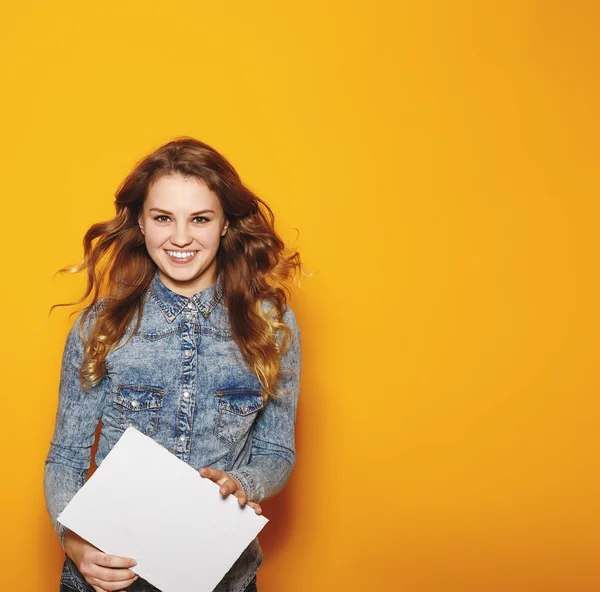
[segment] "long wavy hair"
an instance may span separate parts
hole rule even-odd
[[[87,287],[82,298],[69,304],[79,304],[91,297],[91,301],[83,311],[80,326],[80,333],[84,343],[84,358],[79,374],[82,387],[87,391],[101,382],[106,372],[106,355],[121,342],[130,326],[134,323],[133,335],[138,329],[143,311],[144,297],[154,275],[155,265],[147,252],[138,219],[150,186],[162,176],[177,174],[198,179],[217,195],[229,223],[229,230],[221,239],[216,258],[216,278],[222,279],[224,303],[229,313],[232,334],[246,361],[262,385],[264,398],[282,395],[278,383],[281,373],[279,356],[289,348],[292,330],[282,321],[289,295],[288,284],[301,269],[301,260],[298,251],[288,250],[274,228],[274,215],[269,206],[244,185],[232,165],[218,152],[206,144],[191,137],[177,137],[142,159],[120,185],[116,193],[116,216],[110,220],[92,225],[83,238],[84,254],[81,264],[64,267],[61,272],[87,272]],[[95,313],[87,336],[83,330],[86,320],[94,309]],[[273,305],[264,313],[261,304],[265,299]]]

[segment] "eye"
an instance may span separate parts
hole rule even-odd
[[[194,223],[195,222],[201,224],[205,223],[209,221],[208,219],[202,216],[197,216],[193,218]]]
[[[171,219],[168,216],[164,215],[159,215],[154,217],[154,219],[158,222],[167,222]]]

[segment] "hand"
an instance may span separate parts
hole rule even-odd
[[[223,471],[212,468],[201,468],[199,472],[201,476],[207,478],[221,486],[219,492],[224,496],[232,494],[237,498],[239,503],[242,507],[246,505],[252,507],[257,514],[262,514],[262,509],[258,503],[248,501],[248,496],[238,481],[234,477]]]
[[[64,538],[64,547],[67,554],[74,562],[85,579],[97,592],[121,591],[135,581],[139,576],[127,568],[137,564],[134,559],[105,554],[72,531],[68,530]]]

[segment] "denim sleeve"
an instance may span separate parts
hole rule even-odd
[[[44,491],[47,509],[54,527],[63,545],[66,529],[56,518],[80,488],[84,485],[91,458],[91,449],[94,442],[96,428],[100,419],[106,396],[107,386],[106,378],[96,387],[87,392],[82,389],[79,379],[79,370],[83,357],[83,344],[79,334],[81,314],[68,334],[62,360],[58,406],[54,431],[45,463],[44,480]],[[86,329],[93,316],[93,312],[86,323]]]
[[[295,444],[294,440],[296,411],[299,393],[301,356],[301,347],[300,332],[293,312],[289,307],[284,314],[284,321],[292,331],[292,341],[288,350],[281,358],[281,369],[284,374],[279,386],[288,393],[276,399],[270,398],[266,406],[257,419],[254,427],[250,460],[248,465],[228,472],[236,478],[248,495],[250,501],[260,502],[273,496],[283,489],[289,478],[295,462]]]

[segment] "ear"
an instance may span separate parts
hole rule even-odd
[[[138,217],[138,224],[143,235],[145,235],[143,220],[143,217],[141,213],[140,214]]]
[[[221,233],[221,236],[225,236],[225,235],[227,232],[229,226],[229,222],[226,218],[223,229]]]

